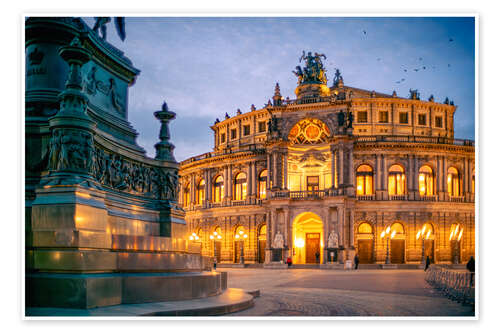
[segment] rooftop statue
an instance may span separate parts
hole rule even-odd
[[[97,33],[98,35],[99,31],[100,31],[102,39],[106,40],[107,34],[107,29],[106,24],[107,24],[111,21],[111,17],[95,17],[95,23],[93,29],[93,31]],[[125,31],[125,18],[123,17],[115,17],[114,20],[115,25],[117,32],[118,35],[123,42],[126,36]]]
[[[307,56],[304,50],[302,55],[299,59],[300,63],[303,59],[305,62],[305,67],[296,66],[296,71],[292,71],[298,78],[298,84],[307,83],[321,83],[326,84],[327,82],[326,71],[320,58],[326,59],[326,56],[324,54],[314,53],[314,57],[311,52],[307,52]]]

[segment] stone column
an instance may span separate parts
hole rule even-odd
[[[257,169],[257,165],[256,161],[253,161],[251,166],[252,174],[252,182],[251,187],[252,195],[255,197],[257,197],[257,187],[258,177],[256,167]]]
[[[247,167],[247,198],[252,198],[253,194],[252,190],[253,188],[253,186],[252,185],[254,180],[253,179],[252,166],[252,162],[248,162]]]
[[[195,183],[196,179],[195,175],[193,172],[190,176],[191,180],[190,193],[191,202],[192,204],[196,204],[196,199],[197,201],[196,194],[196,186],[197,184]]]
[[[232,166],[233,165],[229,164],[228,169],[228,199],[231,200],[233,199],[233,181]]]
[[[206,169],[205,172],[205,199],[206,201],[211,202],[212,200],[212,179],[210,169]]]
[[[348,158],[349,158],[348,169],[348,185],[350,186],[354,186],[353,177],[354,172],[353,169],[353,147],[352,145],[349,149]]]
[[[467,158],[464,158],[463,161],[463,171],[464,169],[463,176],[463,181],[462,179],[463,187],[462,185],[463,193],[464,197],[467,198],[469,191],[468,183],[469,177],[468,161]]]
[[[323,257],[322,264],[326,264],[327,262],[327,255],[328,257],[327,248],[328,236],[329,230],[328,232],[329,226],[330,216],[329,211],[330,211],[329,207],[324,208],[323,219],[323,240],[322,238],[323,246],[323,251],[322,255]]]
[[[282,176],[283,180],[283,189],[288,189],[288,172],[287,153],[285,153],[281,156],[283,156],[283,174]]]
[[[331,167],[331,176],[332,188],[336,188],[335,183],[336,173],[337,157],[336,150],[334,145],[332,145],[330,146],[331,158],[331,162],[332,160]]]
[[[271,164],[271,154],[269,153],[268,152],[266,157],[267,159],[267,179],[266,188],[267,192],[269,192],[271,180],[272,167]]]
[[[271,241],[272,243],[271,236],[272,238],[271,231],[271,224],[272,226],[271,219],[271,211],[267,211],[269,212],[266,212],[266,242],[265,259],[265,263],[270,263],[271,261]]]
[[[275,188],[279,187],[278,176],[278,158],[279,156],[277,152],[273,152],[272,155],[273,174],[273,178],[272,176],[273,182],[273,186],[271,187]]]
[[[290,244],[289,240],[289,234],[291,233],[289,229],[289,209],[285,208],[284,211],[284,231],[283,229],[284,235],[283,234],[284,240],[284,258],[286,261],[286,258],[290,255],[289,252],[291,242]]]
[[[228,200],[228,190],[229,186],[228,181],[228,166],[224,166],[223,171],[224,177],[223,181],[224,185],[224,200]]]
[[[407,189],[407,193],[409,194],[414,191],[414,187],[413,180],[414,182],[413,171],[413,165],[414,167],[413,160],[414,156],[413,155],[409,155],[408,160],[407,176],[407,185],[408,185]]]
[[[343,146],[341,146],[338,148],[339,158],[339,175],[338,179],[339,187],[342,188],[344,187],[344,151]]]

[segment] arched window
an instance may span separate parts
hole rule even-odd
[[[197,204],[202,204],[205,199],[205,183],[204,179],[201,179],[198,184],[196,190],[196,196]]]
[[[451,241],[459,241],[462,239],[463,233],[463,228],[460,224],[456,223],[451,225],[449,239]]]
[[[405,175],[403,167],[399,165],[393,165],[389,168],[388,177],[388,189],[389,195],[401,195],[405,194]]]
[[[223,177],[219,175],[215,179],[213,187],[213,200],[216,204],[217,203],[221,202],[224,197],[224,184]]]
[[[419,170],[419,190],[420,196],[430,196],[434,195],[434,179],[432,170],[429,166],[423,165]]]
[[[266,193],[267,175],[267,170],[263,170],[259,175],[258,180],[258,192],[259,198],[264,199],[266,198]]]
[[[451,166],[448,170],[447,182],[448,192],[449,196],[454,197],[460,196],[460,189],[459,174],[457,169]]]
[[[373,195],[373,169],[368,165],[364,164],[359,166],[356,171],[357,195]]]
[[[392,232],[395,232],[396,235],[401,235],[405,233],[404,230],[404,228],[402,224],[398,222],[396,222],[392,224],[390,229],[392,234]]]
[[[361,223],[358,228],[358,233],[361,234],[372,234],[372,228],[370,224],[365,222],[363,223]]]
[[[187,183],[183,190],[183,202],[184,206],[188,206],[190,203],[190,183]]]
[[[425,223],[422,228],[422,229],[418,231],[417,236],[417,238],[420,238],[424,240],[434,239],[434,232],[433,227],[431,224],[427,223]]]
[[[242,172],[241,172],[236,175],[234,183],[234,200],[244,200],[246,199],[247,189],[247,183],[246,174]]]

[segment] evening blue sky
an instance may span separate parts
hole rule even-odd
[[[431,93],[439,103],[448,97],[458,106],[455,116],[455,138],[474,139],[475,72],[474,57],[475,41],[474,18],[457,17],[349,18],[323,17],[191,17],[156,17],[150,18],[126,17],[126,42],[119,40],[111,24],[108,28],[108,41],[124,51],[141,73],[129,93],[129,120],[139,133],[138,143],[146,149],[149,156],[154,156],[154,144],[158,141],[159,123],[153,116],[153,112],[159,109],[164,99],[178,116],[171,124],[172,140],[176,147],[174,154],[178,161],[213,150],[213,133],[210,127],[216,118],[223,119],[225,112],[234,117],[238,108],[249,113],[251,104],[260,109],[273,94],[275,83],[280,82],[282,96],[293,98],[297,80],[292,71],[298,64],[302,50],[323,53],[328,57],[324,60],[330,87],[335,67],[340,69],[346,85],[390,94],[394,89],[400,97],[408,97],[410,88],[419,90],[421,99],[427,100]],[[92,27],[93,19],[86,17],[86,22]]]

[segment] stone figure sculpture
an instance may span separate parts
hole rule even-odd
[[[299,80],[298,84],[304,83],[306,82],[317,83],[317,82],[325,84],[327,83],[326,71],[321,60],[321,58],[327,59],[324,54],[315,53],[313,57],[312,52],[307,52],[307,56],[304,50],[302,55],[299,59],[299,63],[303,60],[305,61],[305,67],[302,68],[299,66],[296,67],[296,71],[292,72],[297,76]]]
[[[95,22],[94,26],[92,30],[98,34],[100,31],[102,39],[106,40],[107,34],[107,29],[106,25],[110,22],[111,22],[111,18],[109,17],[95,17]],[[116,30],[118,35],[123,42],[126,36],[125,29],[125,18],[123,17],[115,17],[114,20]]]
[[[338,248],[338,237],[337,232],[333,231],[331,232],[330,232],[327,243],[327,247],[330,248]]]
[[[283,236],[279,230],[278,230],[276,234],[272,244],[272,248],[276,249],[280,249],[283,248],[284,244],[284,241]]]

